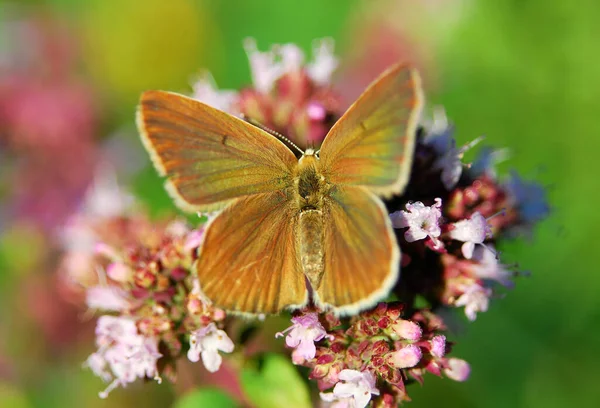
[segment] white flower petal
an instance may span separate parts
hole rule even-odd
[[[203,363],[205,367],[208,371],[213,373],[219,370],[222,362],[222,358],[220,354],[216,351],[210,350],[204,350],[201,354]]]
[[[217,329],[215,322],[195,331],[190,334],[190,350],[188,353],[188,359],[194,362],[198,361],[198,355],[200,355],[204,364],[208,371],[213,372],[218,370],[223,360],[218,351],[231,352],[234,350],[234,344],[224,331]]]
[[[330,82],[332,74],[338,66],[338,59],[333,55],[334,43],[332,39],[323,39],[315,43],[317,44],[313,49],[313,53],[314,61],[308,65],[307,70],[310,77],[319,85],[325,85]]]
[[[471,259],[472,257],[475,245],[473,242],[466,242],[462,245],[461,249],[463,256],[467,259]]]

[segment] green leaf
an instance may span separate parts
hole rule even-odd
[[[266,408],[278,408],[284,406],[291,406],[301,408],[311,408],[309,392],[299,373],[288,359],[282,356],[274,354],[268,354],[264,358],[263,366],[260,370],[247,368],[242,372],[241,379],[243,388],[247,396],[257,407]]]
[[[202,408],[206,407],[225,408],[236,408],[240,406],[231,397],[221,390],[208,388],[204,388],[202,389],[198,389],[184,395],[174,403],[173,408]]]

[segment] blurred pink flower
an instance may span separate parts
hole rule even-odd
[[[462,382],[467,380],[470,374],[470,365],[465,361],[461,359],[455,358],[449,358],[447,362],[447,368],[444,369],[444,372],[448,378],[450,378],[456,381]]]
[[[95,108],[90,87],[76,80],[53,82],[47,79],[41,80],[34,77],[23,77],[19,75],[5,77],[0,84],[0,117],[5,136],[10,146],[18,151],[42,151],[47,150],[51,152],[65,148],[77,147],[83,143],[92,142],[96,124]]]
[[[511,279],[515,277],[515,272],[508,269],[506,265],[501,264],[497,254],[492,245],[486,247],[480,246],[475,249],[472,259],[477,262],[472,268],[475,275],[480,278],[494,280],[508,288],[514,288],[514,281]]]
[[[86,304],[91,309],[96,309],[108,311],[126,311],[131,305],[130,301],[126,298],[126,293],[122,290],[118,288],[110,286],[93,286],[95,287],[88,288],[86,292]]]
[[[455,306],[460,307],[465,306],[465,315],[472,321],[476,320],[476,314],[479,312],[483,312],[487,311],[489,303],[489,299],[492,293],[491,289],[483,287],[476,283],[474,283],[466,288],[463,294],[455,301]]]
[[[231,90],[219,90],[216,86],[214,79],[207,71],[192,84],[193,92],[191,97],[215,108],[230,113],[235,114],[234,109],[234,104],[238,96],[237,91]]]
[[[235,115],[243,115],[244,118],[281,133],[301,147],[318,147],[335,120],[340,114],[337,94],[331,89],[331,77],[339,62],[333,53],[334,44],[332,39],[315,40],[313,51],[313,59],[309,62],[305,62],[305,53],[295,44],[276,44],[266,51],[259,51],[255,40],[249,37],[244,43],[249,62],[253,85],[243,89],[239,92],[217,89],[210,75],[205,74],[193,84],[192,97],[214,107]]]
[[[89,357],[85,364],[98,376],[107,382],[112,381],[106,389],[98,394],[105,399],[111,391],[119,386],[125,386],[139,378],[152,378],[160,382],[156,364],[161,355],[158,351],[158,344],[157,340],[149,337],[141,336],[138,332],[135,321],[124,317],[102,316],[98,319],[96,331],[96,342],[99,349]]]
[[[19,63],[8,63],[0,80],[0,136],[10,154],[14,156],[10,196],[7,205],[7,211],[18,218],[25,219],[49,232],[58,225],[75,209],[91,178],[96,159],[97,151],[94,141],[98,121],[94,94],[90,86],[75,75],[77,50],[72,40],[73,35],[66,26],[46,16],[22,21],[7,30],[6,34],[13,45],[8,59]]]

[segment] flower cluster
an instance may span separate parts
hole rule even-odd
[[[310,378],[316,380],[323,400],[328,402],[355,404],[350,406],[365,407],[373,397],[374,406],[391,407],[396,406],[398,402],[409,399],[404,385],[416,381],[422,382],[424,373],[428,372],[438,375],[445,373],[447,377],[460,381],[467,380],[470,366],[462,360],[445,356],[451,349],[443,333],[446,329],[441,319],[429,311],[423,310],[407,315],[401,302],[378,303],[375,308],[343,321],[330,314],[318,315],[314,312],[306,311],[292,319],[293,323],[286,338],[286,344],[295,349],[292,355],[294,363],[311,368]]]
[[[443,112],[437,110],[431,123],[425,124],[420,129],[414,158],[411,178],[404,196],[392,199],[387,203],[403,254],[402,277],[394,289],[395,293],[409,303],[418,296],[424,297],[434,309],[442,306],[463,307],[468,320],[475,320],[477,312],[485,312],[496,290],[494,282],[506,288],[513,288],[513,278],[518,275],[517,265],[502,264],[496,248],[500,242],[518,232],[530,231],[536,222],[546,217],[549,211],[543,188],[534,183],[522,181],[514,172],[507,181],[499,180],[493,165],[507,154],[484,148],[472,166],[461,161],[465,151],[478,143],[479,139],[457,149],[452,126],[448,123]]]
[[[246,39],[245,46],[250,65],[253,85],[238,92],[230,90],[217,90],[210,75],[206,75],[198,80],[193,86],[193,97],[212,106],[230,113],[243,116],[253,122],[284,135],[301,147],[316,147],[321,143],[327,132],[342,112],[340,99],[330,86],[331,76],[338,63],[333,54],[333,43],[329,38],[315,42],[314,60],[305,65],[303,52],[294,44],[275,45],[271,50],[264,52],[259,51],[254,39]]]
[[[81,213],[71,218],[63,235],[69,250],[63,260],[65,276],[73,283],[85,287],[85,300],[88,308],[106,313],[97,320],[96,335],[97,351],[88,358],[86,365],[97,375],[111,384],[100,395],[104,397],[117,386],[124,386],[138,378],[160,378],[160,374],[175,377],[174,364],[177,358],[187,354],[189,360],[195,362],[201,360],[208,371],[217,371],[221,364],[220,352],[233,352],[233,344],[222,328],[226,315],[222,310],[214,307],[202,296],[197,279],[193,276],[193,266],[203,230],[192,230],[183,221],[153,222],[138,214],[133,216],[131,197],[120,190],[103,174],[90,190],[86,204]]]
[[[471,371],[468,362],[451,355],[450,332],[441,312],[448,308],[461,308],[471,322],[488,308],[499,287],[512,288],[518,267],[501,263],[498,248],[503,239],[529,230],[549,213],[542,187],[524,181],[513,173],[507,181],[499,179],[493,165],[506,154],[485,149],[472,164],[463,163],[463,155],[482,139],[457,147],[453,129],[439,110],[430,122],[423,122],[417,134],[411,177],[403,195],[385,201],[402,252],[401,277],[392,290],[391,299],[357,315],[341,318],[309,308],[294,312],[291,328],[277,334],[291,350],[292,363],[310,368],[310,378],[316,382],[324,405],[392,407],[409,399],[406,386],[414,382],[423,383],[426,372],[464,382]],[[174,375],[174,360],[186,355],[190,361],[201,361],[211,373],[219,369],[223,353],[234,351],[229,317],[203,297],[194,273],[197,249],[202,237],[202,229],[192,230],[183,222],[150,222],[141,211],[130,211],[130,199],[120,194],[107,200],[114,188],[93,195],[103,205],[88,205],[86,211],[71,220],[66,230],[68,277],[84,285],[88,307],[109,312],[97,321],[97,349],[86,364],[110,385],[105,393],[117,386],[123,386],[139,378],[157,378]],[[194,84],[192,97],[282,134],[300,147],[318,147],[329,129],[341,115],[340,98],[328,81],[337,65],[329,40],[316,43],[313,62],[304,63],[305,55],[293,44],[278,45],[265,52],[258,51],[253,39],[245,42],[254,84],[238,92],[217,89],[208,74]]]

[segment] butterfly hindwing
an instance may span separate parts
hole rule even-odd
[[[308,297],[305,281],[300,262],[296,237],[297,210],[290,198],[291,190],[258,194],[238,199],[224,209],[207,227],[196,265],[201,288],[205,295],[217,305],[229,311],[245,313],[276,313],[291,306],[299,307],[307,303]]]
[[[314,296],[316,304],[326,309],[334,309],[337,314],[348,314],[367,308],[387,294],[398,277],[400,254],[388,214],[380,199],[363,187],[342,186],[335,188],[325,201],[323,210],[324,218],[324,241],[326,245],[324,253],[324,274]]]

